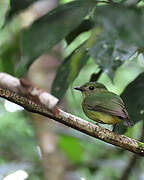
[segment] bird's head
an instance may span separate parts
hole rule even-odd
[[[80,91],[81,91],[84,97],[88,95],[91,95],[97,93],[97,92],[106,91],[107,89],[103,84],[96,82],[88,82],[84,84],[84,85],[73,88]]]

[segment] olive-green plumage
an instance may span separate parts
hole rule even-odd
[[[122,119],[126,121],[128,125],[132,125],[131,124],[127,111],[123,102],[121,98],[117,95],[107,90],[107,89],[103,84],[96,82],[89,82],[79,87],[74,88],[77,90],[79,90],[82,92],[83,98],[82,106],[83,110],[87,117],[97,122],[108,124],[112,124],[113,125],[121,122]]]

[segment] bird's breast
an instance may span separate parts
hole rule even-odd
[[[121,121],[121,119],[119,117],[111,115],[101,112],[100,112],[89,110],[83,107],[83,110],[87,117],[97,122],[103,123],[106,124],[114,124],[122,122]]]

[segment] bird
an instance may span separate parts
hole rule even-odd
[[[82,104],[82,108],[86,116],[91,119],[98,123],[113,125],[115,126],[116,125],[124,120],[126,122],[127,126],[132,126],[132,123],[129,116],[124,103],[120,96],[112,92],[108,91],[108,89],[102,84],[98,82],[88,82],[84,84],[84,85],[76,87],[73,89],[81,91],[83,98]]]

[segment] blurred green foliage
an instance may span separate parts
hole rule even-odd
[[[73,163],[77,164],[81,163],[81,162],[83,158],[83,149],[79,140],[73,137],[69,136],[61,136],[59,140],[59,145],[61,149],[65,152],[67,156],[70,160]],[[75,150],[75,154],[74,152]]]
[[[1,16],[0,23],[0,29],[2,27],[5,22],[6,16],[6,14],[9,8],[9,0],[1,0],[0,3],[0,18]]]
[[[56,74],[56,76],[52,86],[52,90],[51,90],[53,95],[61,99],[63,99],[62,98],[66,92],[66,91],[71,83],[73,82],[78,75],[80,71],[87,62],[89,58],[88,52],[84,50],[86,49],[84,48],[87,43],[86,41],[81,47],[77,49],[73,52],[63,61]],[[65,83],[63,84],[63,80],[65,79]],[[64,85],[62,86],[61,86],[62,84]]]
[[[4,104],[1,100],[0,107],[0,120],[1,124],[0,129],[0,165],[1,169],[0,174],[3,176],[18,169],[19,168],[19,163],[21,163],[21,166],[25,169],[31,174],[32,172],[37,174],[42,173],[42,169],[40,166],[39,171],[35,172],[34,168],[40,164],[40,157],[36,148],[37,143],[35,139],[35,135],[31,124],[30,123],[30,117],[24,112],[19,111],[15,112],[9,112],[4,108]],[[11,162],[15,163],[12,170],[9,168]],[[5,164],[5,169],[2,171],[3,164]],[[30,176],[33,177],[33,175]]]
[[[23,22],[19,14],[25,9],[35,2],[34,0],[23,0],[20,4],[19,0],[1,0],[0,5],[0,71],[19,76],[26,74],[35,60],[44,53],[49,52],[52,47],[63,40],[63,60],[57,70],[56,75],[52,87],[52,93],[61,100],[66,93],[68,109],[71,113],[90,121],[84,114],[80,106],[82,99],[79,93],[73,91],[73,87],[84,83],[90,80],[92,73],[97,73],[101,70],[103,72],[97,81],[105,84],[109,90],[121,95],[127,107],[129,113],[135,124],[134,128],[129,128],[125,135],[138,139],[141,133],[142,119],[143,121],[144,99],[143,87],[144,81],[143,77],[144,67],[144,45],[143,41],[144,37],[144,15],[143,2],[136,0],[116,0],[112,1],[80,0],[76,0],[69,3],[71,0],[61,0],[61,5],[33,22],[30,26],[24,29]],[[74,172],[78,172],[80,178],[85,178],[87,180],[120,179],[129,161],[131,154],[115,147],[73,130],[69,129],[69,133],[60,132],[58,146],[68,159]],[[9,164],[12,162],[18,164],[19,162],[28,163],[26,170],[29,174],[29,180],[35,180],[43,178],[41,159],[37,149],[37,144],[31,123],[30,116],[23,111],[13,112],[8,112],[4,107],[4,101],[1,99],[0,110],[0,166],[6,165],[7,173],[0,171],[0,174],[5,175],[10,173]],[[129,179],[134,180],[143,175],[143,168],[144,163],[142,159],[138,166],[134,167]],[[112,129],[107,125],[103,125],[107,128]]]
[[[92,0],[88,1],[84,0],[78,0],[80,1],[76,1],[62,5],[55,9],[50,12],[34,23],[33,24],[30,28],[23,32],[21,44],[22,52],[22,56],[18,69],[18,74],[19,76],[23,75],[34,61],[37,58],[42,54],[49,50],[51,48],[65,37],[76,27],[80,24],[84,17],[88,14],[89,10],[93,7],[94,3]],[[40,46],[40,42],[42,42],[41,44]]]

